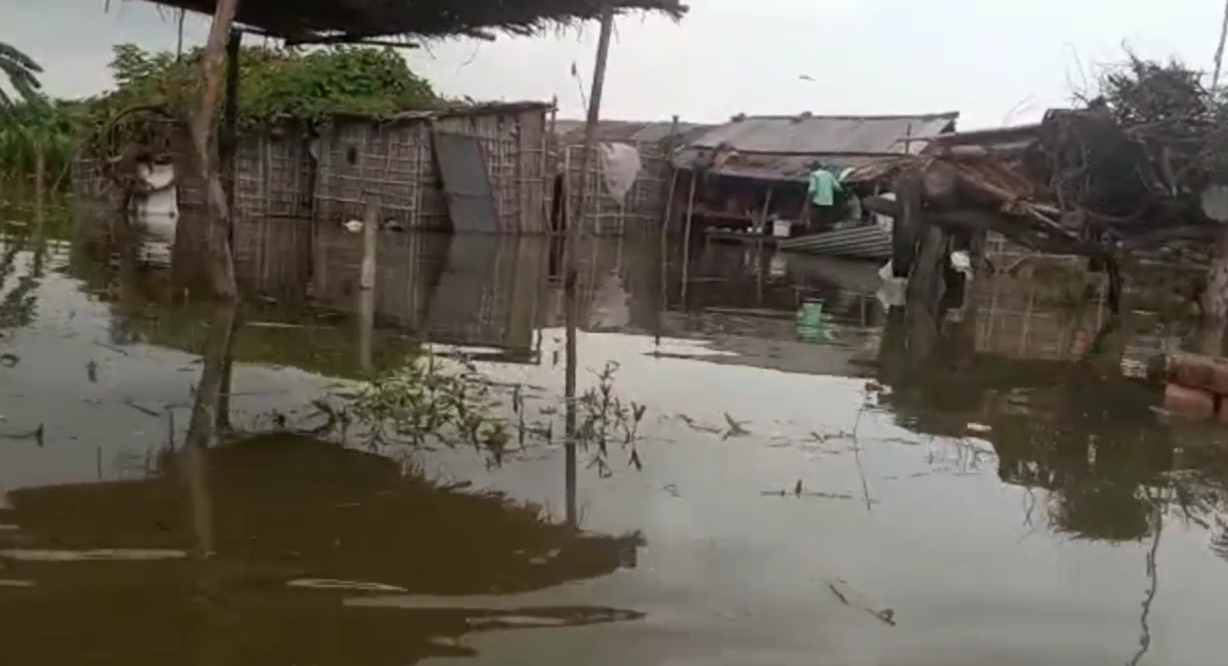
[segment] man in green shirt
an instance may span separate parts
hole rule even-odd
[[[809,176],[808,194],[813,205],[821,207],[829,207],[835,205],[835,194],[842,191],[842,187],[834,174],[820,166],[815,165]]]

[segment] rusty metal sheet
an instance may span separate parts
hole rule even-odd
[[[742,117],[689,137],[684,145],[675,152],[674,163],[678,168],[691,168],[698,161],[703,162],[718,147],[737,155],[719,169],[722,174],[758,178],[804,180],[811,162],[817,160],[829,166],[856,166],[867,161],[920,152],[929,141],[909,137],[932,137],[953,129],[958,112],[935,114],[879,116],[754,116]]]
[[[502,231],[498,209],[484,154],[477,138],[467,135],[436,130],[432,132],[434,154],[449,207],[449,211],[454,233],[497,233]]]
[[[873,224],[797,237],[782,241],[777,245],[780,249],[792,252],[853,258],[885,260],[892,257],[892,232],[873,222]]]

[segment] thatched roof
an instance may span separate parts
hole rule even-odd
[[[545,28],[598,18],[602,5],[601,0],[299,0],[241,0],[236,19],[239,23],[261,30],[273,36],[301,42],[319,41],[340,42],[391,35],[405,35],[417,37],[488,36],[492,30],[522,35],[538,33]],[[616,12],[640,10],[663,13],[678,20],[689,8],[677,0],[612,0]],[[212,15],[217,0],[145,0],[158,4]]]

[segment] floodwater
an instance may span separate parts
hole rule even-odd
[[[1104,325],[1102,313],[1058,313],[1042,288],[994,286],[925,360],[874,297],[877,267],[719,246],[696,248],[687,267],[656,242],[594,241],[583,246],[580,385],[642,419],[618,422],[603,452],[594,439],[578,452],[575,531],[567,527],[566,455],[559,442],[563,343],[561,300],[547,241],[390,236],[413,262],[381,267],[370,330],[354,317],[351,262],[287,283],[286,271],[240,266],[253,290],[238,334],[230,419],[239,434],[199,456],[181,448],[211,311],[183,301],[158,269],[113,268],[67,237],[35,241],[25,220],[5,240],[0,314],[0,623],[6,664],[404,665],[448,658],[474,664],[635,664],[911,666],[1152,664],[1198,666],[1223,662],[1219,634],[1228,619],[1228,538],[1223,533],[1228,454],[1218,427],[1183,422],[1158,408],[1158,390],[1121,375],[1125,363],[1073,364],[1076,331]],[[403,366],[422,338],[445,360],[463,354],[490,384],[490,409],[533,434],[497,446],[370,444],[370,434],[317,428],[329,401],[353,391],[367,370]],[[1125,357],[1144,356],[1175,343],[1154,318],[1135,312],[1117,336]],[[326,242],[350,251],[358,240],[339,231]]]

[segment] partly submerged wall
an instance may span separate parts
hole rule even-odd
[[[505,233],[541,233],[547,231],[545,196],[547,177],[545,130],[548,105],[537,103],[487,105],[443,113],[429,112],[411,113],[383,122],[357,118],[340,118],[321,134],[315,197],[318,217],[329,224],[362,218],[364,200],[371,198],[379,205],[381,222],[392,222],[406,229],[432,229]]]

